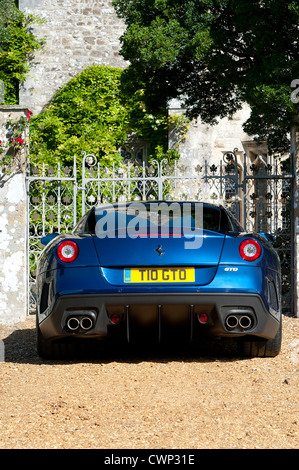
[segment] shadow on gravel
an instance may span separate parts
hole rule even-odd
[[[241,359],[238,353],[237,345],[229,340],[219,341],[202,341],[199,346],[177,344],[170,344],[166,346],[143,344],[126,345],[116,348],[115,345],[103,343],[95,340],[82,341],[75,357],[63,360],[60,359],[54,360],[43,359],[39,357],[36,348],[36,333],[35,328],[32,329],[23,329],[13,331],[10,335],[3,339],[5,352],[5,362],[33,364],[65,364],[73,362],[79,362],[108,363],[113,362],[134,363],[138,363],[146,361],[161,363],[177,361],[194,362],[210,362],[219,361],[226,362]]]

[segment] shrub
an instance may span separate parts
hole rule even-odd
[[[142,99],[143,95],[142,89],[130,96],[124,93],[121,84],[122,70],[108,66],[91,65],[57,91],[50,102],[40,114],[32,119],[30,129],[30,155],[33,162],[43,161],[52,165],[59,163],[66,164],[72,161],[75,153],[79,157],[82,151],[93,154],[101,159],[101,164],[109,167],[114,163],[120,162],[122,158],[119,152],[120,147],[125,144],[128,135],[133,133],[139,138],[147,141],[149,145],[149,158],[161,157],[161,147],[166,153],[167,149],[168,119],[166,107],[161,104],[161,110],[155,115],[149,114]]]

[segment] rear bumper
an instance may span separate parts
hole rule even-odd
[[[279,312],[268,312],[260,296],[255,294],[237,294],[223,293],[219,294],[189,293],[178,294],[172,293],[153,293],[149,294],[133,293],[124,294],[102,295],[104,294],[64,295],[57,299],[50,315],[40,322],[40,328],[44,338],[50,340],[69,336],[73,336],[106,339],[115,339],[119,341],[133,342],[137,340],[162,343],[172,339],[178,341],[197,342],[202,336],[213,337],[235,337],[247,335],[257,336],[268,339],[274,338],[279,327],[280,317]],[[93,320],[93,326],[87,330],[71,330],[67,328],[67,321],[71,316],[80,317],[90,315]],[[111,321],[111,314],[118,314],[120,319],[119,323],[115,324]],[[239,321],[242,317],[246,317],[246,324],[242,326]],[[232,321],[228,326],[227,317],[232,314]],[[247,318],[251,319],[249,328]],[[202,318],[201,314],[205,313],[206,317]],[[202,323],[201,319],[208,320]]]

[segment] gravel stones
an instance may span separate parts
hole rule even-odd
[[[281,354],[274,358],[242,359],[231,352],[211,347],[195,355],[185,351],[155,353],[131,351],[123,355],[106,353],[103,357],[91,357],[70,362],[41,360],[36,353],[34,318],[30,317],[24,322],[13,327],[0,326],[0,334],[5,346],[5,362],[0,363],[1,423],[0,449],[55,449],[79,448],[98,449],[159,449],[254,448],[258,449],[299,448],[298,434],[299,318],[283,317],[283,341]]]

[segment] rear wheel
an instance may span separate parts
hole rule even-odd
[[[282,323],[280,319],[279,328],[275,337],[271,340],[267,340],[262,338],[248,339],[242,339],[239,345],[239,350],[242,356],[249,357],[274,357],[278,355],[281,349],[282,333]]]

